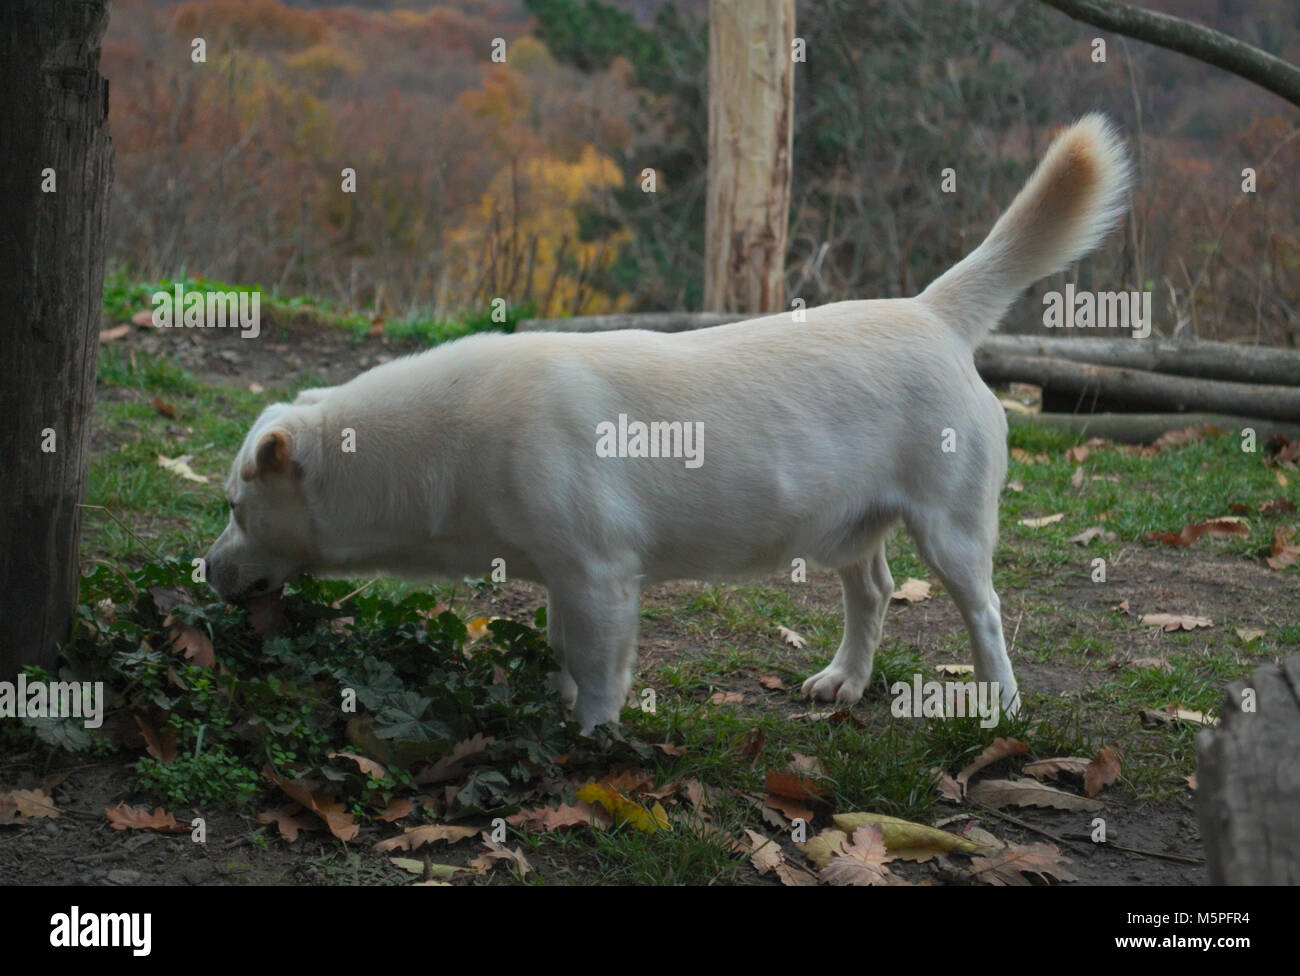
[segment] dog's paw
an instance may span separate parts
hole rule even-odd
[[[557,695],[566,709],[573,711],[578,695],[578,687],[571,675],[564,671],[559,671],[551,673],[549,680],[551,691]]]
[[[802,694],[815,700],[826,701],[848,706],[859,702],[870,676],[853,675],[834,666],[830,666],[806,680],[802,686]]]

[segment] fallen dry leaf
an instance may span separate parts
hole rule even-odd
[[[101,344],[105,344],[110,343],[128,334],[130,330],[130,324],[122,324],[111,328],[99,331],[99,340]]]
[[[1148,541],[1157,541],[1165,544],[1183,547],[1189,547],[1205,533],[1214,538],[1245,538],[1249,536],[1249,521],[1237,516],[1224,516],[1203,522],[1185,525],[1178,533],[1162,532],[1148,532],[1144,538]]]
[[[295,804],[290,806],[260,813],[256,816],[259,823],[268,824],[275,823],[282,838],[289,843],[295,843],[301,831],[320,829],[320,824],[307,816],[299,805]]]
[[[315,794],[305,785],[279,777],[267,766],[263,771],[263,777],[278,787],[287,795],[323,821],[333,836],[340,840],[349,841],[354,840],[360,829],[352,815],[348,813],[343,803],[326,794]]]
[[[1045,807],[1076,811],[1093,811],[1102,809],[1104,805],[1098,801],[1062,791],[1033,780],[981,780],[968,788],[968,795],[973,801],[997,808],[1009,806],[1022,806]]]
[[[579,801],[577,805],[561,804],[557,807],[541,806],[521,811],[506,820],[514,824],[529,829],[550,832],[577,826],[596,826],[602,828],[609,826],[611,820],[604,810],[585,802]]]
[[[417,785],[426,785],[458,779],[464,772],[469,761],[479,756],[496,743],[495,739],[478,733],[468,739],[455,744],[451,752],[415,775],[414,780]]]
[[[27,822],[28,818],[58,818],[61,814],[49,795],[43,789],[19,789],[0,793],[0,825],[21,824]]]
[[[488,832],[484,830],[482,837],[488,849],[469,862],[469,867],[479,873],[485,873],[493,867],[500,861],[505,861],[515,869],[521,879],[531,870],[531,866],[518,846],[513,851],[492,840]]]
[[[374,850],[382,852],[397,850],[413,851],[421,846],[445,840],[448,844],[454,844],[480,832],[480,827],[445,824],[426,824],[406,829],[402,835],[380,841],[373,845]]]
[[[1145,614],[1142,619],[1143,626],[1160,627],[1166,632],[1172,632],[1180,630],[1191,630],[1201,627],[1213,627],[1213,619],[1187,615],[1163,614]]]
[[[1032,528],[1040,528],[1054,523],[1063,520],[1065,516],[1063,512],[1037,518],[1029,518],[1019,520],[1019,524]]]
[[[783,626],[778,626],[777,628],[780,635],[785,642],[797,649],[803,649],[806,645],[806,639],[793,630]]]
[[[1266,560],[1267,564],[1275,570],[1282,570],[1300,561],[1300,545],[1292,544],[1290,540],[1295,534],[1295,529],[1291,527],[1280,527],[1275,528],[1270,555]]]
[[[1012,737],[997,737],[976,759],[959,772],[955,780],[964,792],[970,779],[975,773],[992,764],[1006,757],[1025,753],[1028,748],[1026,744]]]
[[[1055,778],[1062,773],[1082,779],[1086,773],[1091,760],[1081,757],[1055,757],[1025,764],[1023,771],[1037,779]]]
[[[908,577],[900,587],[892,593],[891,600],[913,603],[923,601],[931,597],[931,583]]]
[[[387,768],[382,764],[376,761],[354,753],[338,752],[327,753],[328,758],[340,758],[355,762],[361,773],[376,779],[386,779],[389,775]]]
[[[956,676],[975,673],[973,664],[944,664],[942,663],[935,666],[935,670],[942,675],[951,676]]]
[[[751,829],[746,829],[745,833],[751,863],[760,875],[773,870],[784,862],[784,855],[779,846],[769,838],[758,832]]]
[[[1066,868],[1067,862],[1054,845],[1043,843],[1025,845],[1009,845],[988,855],[973,858],[969,872],[976,881],[996,886],[1027,886],[1033,883],[1032,878],[1036,878],[1043,884],[1051,880],[1066,881],[1078,881],[1077,877]]]
[[[183,455],[176,458],[172,458],[159,454],[157,458],[157,465],[187,480],[205,484],[210,480],[206,477],[198,474],[189,466],[192,455]]]
[[[1106,786],[1116,781],[1121,771],[1120,755],[1117,747],[1103,746],[1087,768],[1084,779],[1084,792],[1087,797],[1094,797]]]
[[[1107,530],[1099,526],[1087,528],[1077,535],[1070,538],[1067,541],[1081,545],[1088,545],[1094,538],[1101,537],[1106,541],[1112,541],[1117,537],[1114,532]]]
[[[834,885],[872,886],[889,884],[888,878],[891,872],[884,864],[891,859],[884,844],[880,826],[876,824],[868,824],[857,829],[849,840],[842,845],[841,850],[819,873],[818,878],[824,883]]]
[[[1235,628],[1235,633],[1243,643],[1248,644],[1265,635],[1266,631],[1262,629],[1244,628]]]
[[[779,676],[775,675],[761,675],[758,680],[762,687],[771,690],[787,690],[787,687]]]
[[[170,418],[175,418],[177,411],[175,406],[158,396],[154,396],[150,401],[151,406],[161,415]]]
[[[212,668],[215,664],[215,656],[213,644],[207,633],[196,626],[184,623],[176,615],[172,614],[164,618],[163,625],[169,629],[169,642],[171,650],[175,653],[182,653],[189,662],[197,667]]]
[[[157,806],[151,814],[145,808],[134,808],[124,803],[115,808],[106,808],[105,813],[112,827],[117,830],[136,829],[155,830],[168,833],[190,833],[190,827],[178,823],[172,814]]]
[[[874,813],[844,813],[833,816],[835,828],[849,835],[864,825],[872,824],[880,826],[882,839],[891,857],[920,862],[928,861],[936,855],[954,852],[973,853],[980,848],[972,841],[936,828],[886,815]]]
[[[708,702],[713,705],[734,704],[741,704],[744,700],[743,692],[719,691],[709,697]]]
[[[167,725],[160,734],[144,716],[136,714],[135,718],[141,734],[145,741],[148,754],[164,764],[172,762],[177,757],[177,734],[175,729]]]

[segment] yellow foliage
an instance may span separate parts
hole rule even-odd
[[[288,58],[286,62],[291,69],[302,71],[312,77],[315,82],[320,83],[338,77],[358,77],[365,69],[365,63],[354,54],[330,43],[319,43]]]
[[[588,803],[600,806],[606,810],[616,824],[625,823],[636,829],[648,832],[654,832],[660,829],[671,830],[666,811],[658,800],[648,809],[622,795],[619,791],[604,784],[592,782],[579,789],[576,794],[577,798]]]

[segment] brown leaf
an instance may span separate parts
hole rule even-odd
[[[888,855],[883,839],[881,827],[877,824],[868,824],[855,830],[850,840],[843,845],[841,853],[833,858],[819,873],[818,878],[824,883],[835,885],[872,886],[889,884],[888,878],[891,872],[884,864],[892,858]]]
[[[514,867],[521,879],[531,870],[531,866],[523,854],[521,849],[517,847],[512,851],[502,845],[491,840],[489,832],[484,831],[482,837],[488,849],[469,862],[469,867],[479,873],[485,873],[493,867],[498,862],[504,860]]]
[[[128,334],[131,327],[127,324],[123,324],[104,330],[99,330],[99,342],[102,344],[110,343]]]
[[[611,822],[609,815],[602,809],[580,800],[576,805],[561,804],[557,807],[539,806],[519,813],[506,820],[527,829],[551,832],[577,826],[596,826],[602,828],[608,827]]]
[[[942,797],[956,803],[963,803],[964,795],[963,787],[951,775],[936,766],[930,770],[936,777],[936,789]]]
[[[973,801],[997,808],[1009,806],[1024,806],[1045,807],[1076,811],[1093,811],[1102,809],[1104,805],[1098,801],[1062,791],[1032,780],[982,780],[969,787],[968,795]]]
[[[136,713],[135,718],[141,734],[145,741],[148,754],[164,764],[170,763],[177,757],[177,735],[175,730],[167,725],[160,734],[145,717]]]
[[[145,808],[133,808],[124,803],[115,808],[106,808],[105,812],[111,826],[116,830],[133,829],[144,829],[170,833],[190,833],[190,827],[178,823],[172,814],[157,806],[151,815]]]
[[[382,852],[397,850],[413,851],[423,845],[443,841],[453,844],[479,833],[480,827],[443,824],[426,824],[404,830],[404,834],[380,841],[373,846],[374,850]]]
[[[772,690],[787,690],[787,687],[779,676],[775,675],[761,675],[758,680],[763,687]]]
[[[1142,624],[1146,626],[1159,627],[1168,633],[1180,630],[1191,630],[1201,627],[1213,627],[1213,619],[1187,615],[1161,614],[1145,614],[1142,619]]]
[[[765,786],[768,794],[800,800],[811,799],[815,801],[824,798],[825,790],[808,777],[789,771],[768,770],[765,779]]]
[[[1271,555],[1266,559],[1267,565],[1276,570],[1282,570],[1296,563],[1300,558],[1300,545],[1291,544],[1290,540],[1295,533],[1295,528],[1278,526],[1275,530],[1271,550]]]
[[[272,592],[251,597],[244,602],[250,627],[259,637],[272,636],[284,630],[288,623],[283,596],[283,588]]]
[[[1237,516],[1225,516],[1198,523],[1187,524],[1178,533],[1160,532],[1148,532],[1144,538],[1149,541],[1157,541],[1165,544],[1183,547],[1189,547],[1204,534],[1208,534],[1213,538],[1245,538],[1249,536],[1249,522]]]
[[[803,649],[806,645],[806,639],[794,631],[783,626],[778,626],[778,632],[785,642],[797,649]]]
[[[153,310],[141,310],[133,314],[131,318],[132,324],[143,327],[153,327]]]
[[[741,704],[744,700],[744,694],[741,692],[725,691],[719,691],[710,696],[708,700],[710,704],[716,705],[731,704]]]
[[[458,779],[463,773],[469,760],[475,758],[497,742],[494,738],[485,736],[480,733],[455,745],[450,754],[441,758],[415,775],[414,780],[418,785],[425,785]]]
[[[360,830],[352,815],[348,813],[343,803],[326,794],[314,794],[306,785],[279,777],[268,767],[263,770],[263,777],[280,788],[284,793],[321,819],[333,835],[339,840],[348,841],[354,840]]]
[[[1051,880],[1066,881],[1078,881],[1077,877],[1066,868],[1068,862],[1061,856],[1058,848],[1045,842],[1026,845],[1009,845],[988,855],[973,858],[969,869],[971,877],[980,882],[996,886],[1027,886],[1033,883],[1030,878],[1036,878],[1044,884]]]
[[[1089,764],[1084,777],[1084,791],[1086,796],[1095,797],[1102,788],[1116,781],[1121,771],[1120,755],[1117,747],[1104,746]]]
[[[320,823],[305,816],[300,805],[293,805],[257,814],[257,820],[264,824],[275,823],[282,838],[289,843],[294,843],[302,830],[310,831],[320,829]]]
[[[678,746],[668,743],[658,743],[653,746],[657,748],[667,755],[674,756],[681,756],[687,753],[688,749],[683,746]]]
[[[413,813],[414,806],[413,799],[408,798],[397,798],[390,801],[382,812],[376,814],[377,818],[386,822],[394,822],[405,818]]]
[[[390,775],[387,769],[382,763],[354,753],[336,752],[327,753],[328,758],[340,758],[355,762],[361,773],[376,779],[385,779]]]
[[[1081,757],[1057,757],[1032,762],[1025,765],[1023,772],[1037,779],[1056,778],[1061,774],[1065,774],[1082,779],[1087,770],[1091,760]]]
[[[784,862],[784,855],[779,845],[760,833],[751,829],[745,829],[751,863],[759,874],[764,874],[775,869]]]
[[[1285,512],[1293,512],[1297,511],[1297,506],[1292,502],[1285,498],[1279,497],[1261,502],[1258,509],[1261,514],[1265,514],[1276,511]]]
[[[150,404],[159,414],[169,418],[175,418],[177,411],[175,406],[158,396],[151,397]]]
[[[736,759],[753,759],[755,765],[766,744],[766,732],[760,727],[754,727],[749,730],[740,744],[732,752]]]
[[[964,792],[970,779],[976,772],[1004,758],[1025,753],[1028,748],[1026,744],[1014,738],[1008,737],[997,737],[975,760],[959,772],[955,780]]]
[[[170,649],[175,653],[183,653],[184,657],[194,666],[212,668],[215,663],[214,647],[206,632],[197,627],[183,622],[173,613],[164,618],[163,626],[169,628],[169,636]]]
[[[1130,612],[1129,601],[1125,599],[1118,604],[1111,607],[1111,610],[1127,614]]]
[[[28,818],[58,818],[61,814],[48,793],[41,789],[18,789],[0,794],[0,825],[27,823]]]
[[[1180,446],[1197,441],[1212,435],[1217,436],[1222,435],[1224,431],[1212,425],[1206,424],[1186,427],[1167,432],[1155,440],[1151,445],[1151,449],[1157,452],[1171,447]]]
[[[924,601],[931,597],[931,583],[908,577],[900,587],[892,593],[891,600],[913,603]]]
[[[1066,541],[1082,545],[1088,545],[1094,538],[1101,537],[1106,541],[1111,541],[1116,538],[1116,534],[1099,526],[1087,528],[1077,535],[1070,538]]]

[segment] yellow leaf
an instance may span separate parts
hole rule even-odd
[[[796,845],[814,866],[819,869],[823,868],[836,856],[842,852],[842,848],[848,837],[847,833],[838,829],[825,829],[816,836],[801,844]]]
[[[863,826],[877,823],[881,828],[884,842],[891,857],[920,861],[930,860],[935,854],[955,851],[971,853],[981,850],[980,845],[945,831],[882,814],[872,813],[847,813],[835,815],[833,819],[836,827],[848,834]]]
[[[581,788],[576,795],[578,799],[600,806],[608,812],[615,823],[626,823],[638,830],[653,832],[659,829],[671,830],[665,808],[657,800],[649,810],[624,796],[619,791],[604,784],[592,782]]]

